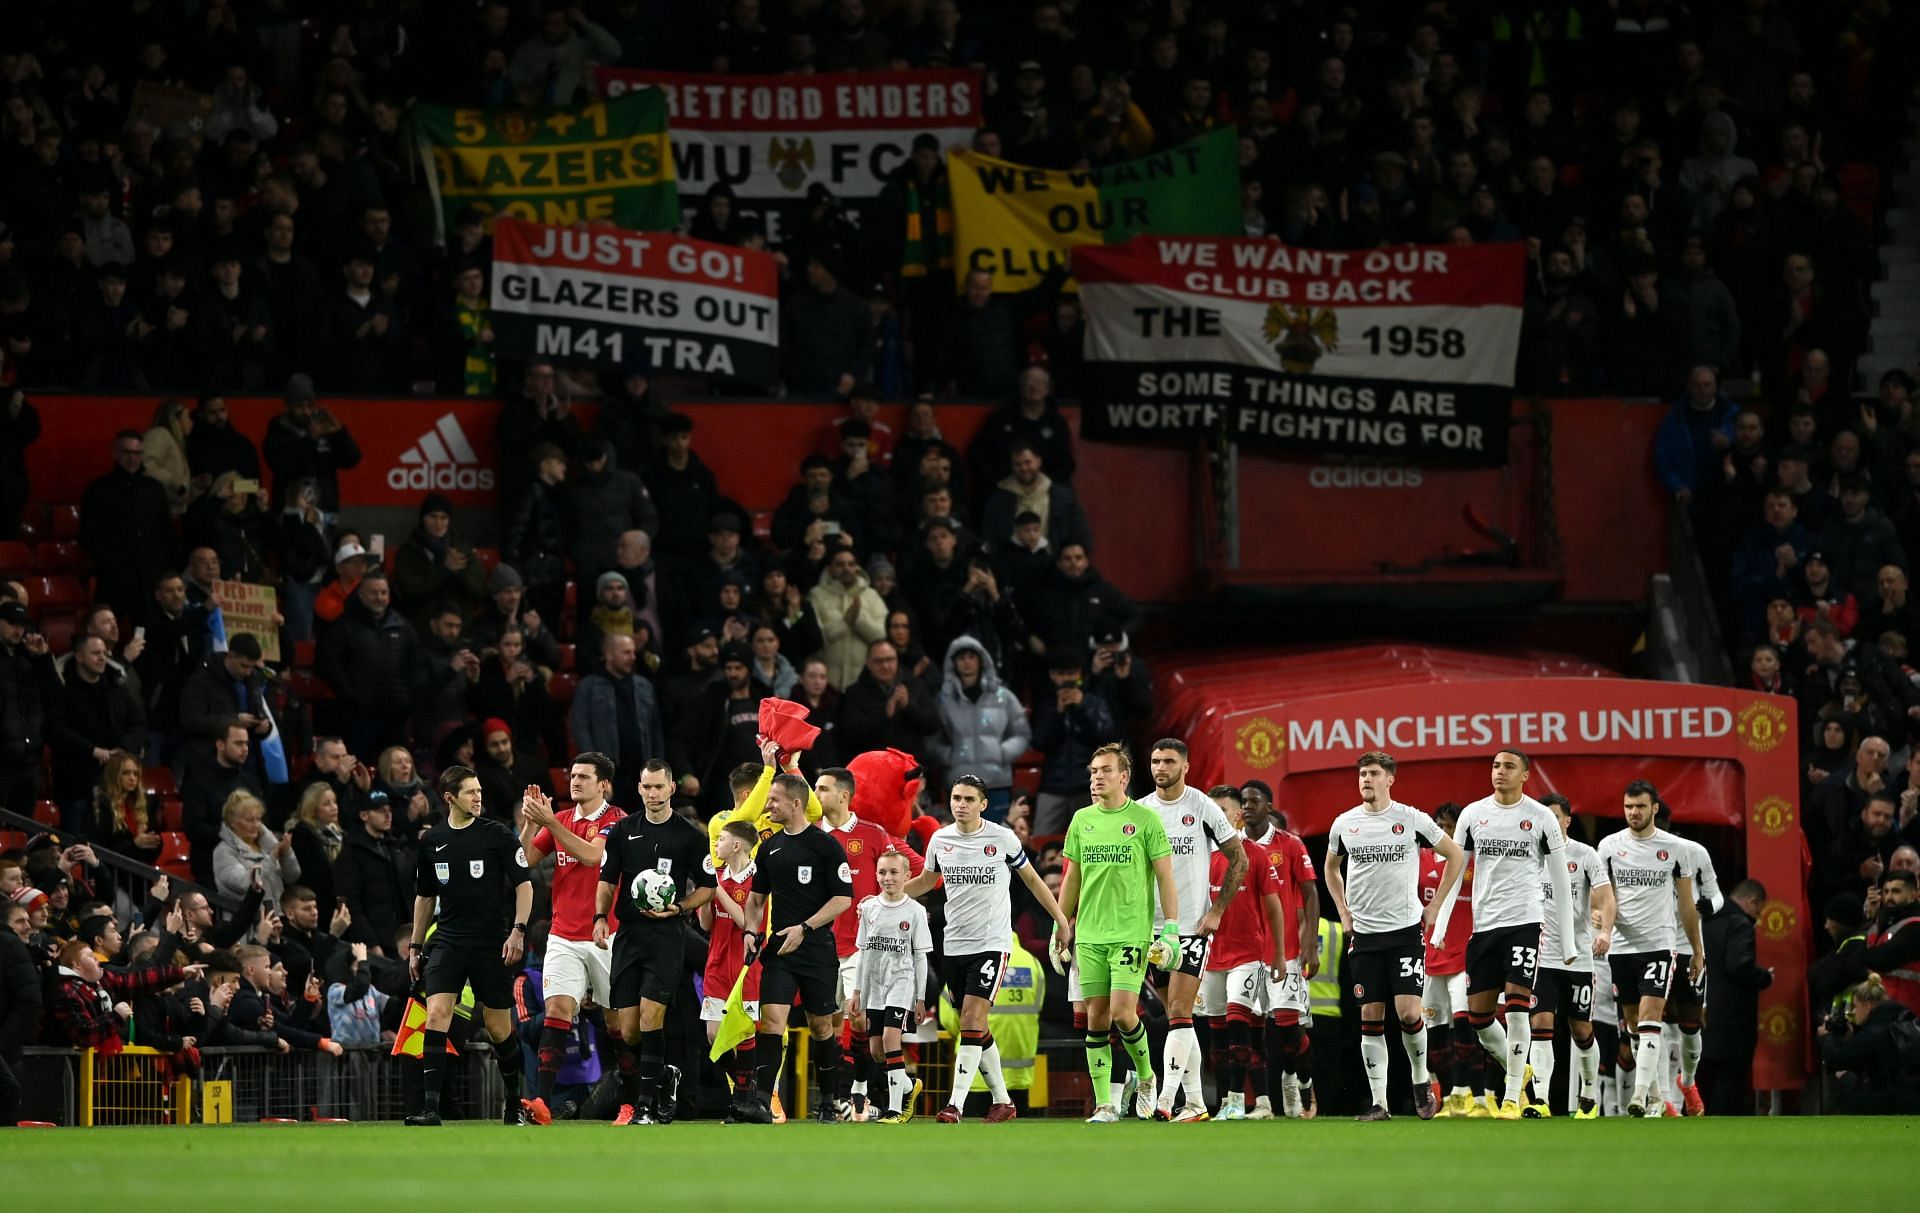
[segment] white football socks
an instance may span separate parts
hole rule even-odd
[[[1002,1072],[1001,1056],[996,1041],[979,1051],[979,1069],[988,1084],[991,1101],[997,1104],[1011,1102]]]
[[[1402,1043],[1411,1066],[1411,1082],[1416,1089],[1427,1086],[1431,1082],[1427,1064],[1427,1031],[1423,1021],[1413,1032],[1402,1031],[1401,1036]]]
[[[957,1048],[952,1091],[948,1106],[963,1108],[981,1062],[982,1048],[978,1045],[962,1044]]]
[[[1599,1066],[1600,1060],[1599,1051],[1592,1036],[1583,1042],[1576,1038],[1574,1042],[1574,1055],[1579,1081],[1577,1100],[1596,1100],[1598,1096]],[[1574,1110],[1580,1110],[1577,1102]]]
[[[1506,1016],[1506,1035],[1507,1039],[1505,1100],[1518,1102],[1521,1097],[1525,1080],[1525,1072],[1531,1039],[1530,1013],[1524,1010],[1508,1012]]]
[[[1387,1104],[1389,1050],[1384,1035],[1363,1035],[1360,1041],[1361,1051],[1372,1096],[1372,1104],[1384,1108]]]
[[[1551,1105],[1551,1083],[1555,1068],[1554,1041],[1550,1040],[1533,1040],[1529,1050],[1529,1063],[1533,1069],[1534,1092],[1538,1102]]]

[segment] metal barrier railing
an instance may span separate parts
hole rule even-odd
[[[391,1056],[385,1046],[349,1046],[340,1058],[306,1051],[284,1054],[262,1047],[212,1047],[201,1049],[201,1067],[195,1075],[181,1069],[170,1054],[137,1045],[114,1052],[37,1048],[29,1050],[31,1111],[36,1118],[78,1126],[398,1120],[419,1106],[418,1059]],[[467,1044],[447,1072],[441,1104],[451,1118],[498,1119],[506,1097],[487,1043]]]
[[[116,916],[125,927],[134,912],[143,905],[154,882],[164,875],[169,879],[171,897],[190,891],[200,891],[223,917],[239,909],[241,899],[136,861],[108,850],[96,843],[92,848],[101,865],[88,870],[88,882],[93,885],[96,896],[114,906]],[[31,836],[46,831],[49,827],[35,819],[0,809],[0,830],[15,831]]]

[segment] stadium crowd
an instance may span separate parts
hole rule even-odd
[[[759,703],[785,697],[823,731],[802,769],[855,768],[906,806],[912,768],[933,793],[906,812],[931,824],[944,814],[943,780],[973,774],[1049,880],[1094,747],[1140,734],[1154,710],[1139,609],[1098,572],[1099,527],[1074,494],[1074,441],[1056,401],[1077,396],[1082,322],[1071,294],[947,290],[951,249],[908,234],[951,230],[941,149],[921,143],[874,202],[818,192],[782,226],[785,393],[845,400],[847,414],[789,459],[794,484],[764,534],[701,459],[692,423],[669,404],[717,385],[492,357],[486,315],[490,244],[478,213],[461,214],[441,245],[406,107],[418,99],[484,104],[570,102],[593,65],[781,73],[983,65],[992,91],[976,150],[1042,166],[1103,165],[1230,123],[1239,129],[1244,231],[1310,247],[1524,240],[1530,265],[1519,381],[1523,392],[1679,396],[1654,456],[1663,483],[1691,510],[1754,684],[1802,698],[1815,890],[1835,945],[1816,1000],[1911,961],[1919,927],[1888,944],[1920,837],[1910,724],[1920,717],[1905,555],[1920,532],[1920,424],[1904,372],[1856,401],[1849,381],[1866,332],[1877,175],[1908,85],[1887,47],[1914,36],[1915,12],[1887,3],[1502,3],[956,3],[338,3],[304,18],[282,3],[128,1],[109,22],[83,6],[32,6],[0,34],[0,541],[19,532],[40,427],[66,425],[55,389],[161,393],[150,429],[117,434],[84,480],[78,535],[96,601],[60,636],[18,582],[0,603],[0,800],[23,816],[50,800],[54,822],[0,862],[9,923],[51,979],[40,1038],[52,1043],[245,1044],[333,1051],[401,1028],[416,841],[444,812],[431,781],[455,764],[479,771],[486,812],[514,824],[527,786],[559,797],[574,753],[605,752],[630,790],[650,759],[671,764],[681,811],[703,819],[731,806],[759,753]],[[360,452],[326,398],[428,388],[501,398],[500,517],[476,519],[429,493],[404,544],[376,552],[338,483]],[[219,579],[278,588],[285,669],[216,625]],[[91,885],[103,851],[166,867],[240,903],[231,914],[158,881],[143,899]],[[685,203],[693,236],[764,245],[767,220],[720,188]],[[966,451],[943,438],[936,399],[952,393],[1002,402]],[[259,446],[232,426],[223,393],[281,394],[286,406]],[[1033,955],[1044,954],[1045,916],[1022,900]],[[198,117],[164,104],[185,88],[213,98]],[[880,405],[919,395],[895,431]],[[571,404],[602,399],[592,431]]]

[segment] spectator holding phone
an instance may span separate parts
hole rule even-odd
[[[291,834],[277,836],[264,825],[265,808],[261,801],[249,793],[237,792],[229,797],[222,810],[222,825],[213,858],[214,878],[219,891],[237,897],[246,893],[257,870],[267,905],[277,906],[284,891],[300,878],[300,864],[293,852]]]
[[[312,477],[317,485],[320,510],[331,520],[340,507],[338,472],[358,466],[362,453],[348,430],[330,413],[317,405],[313,383],[307,374],[290,375],[285,392],[285,411],[270,424],[263,444],[265,457],[276,484],[299,477]]]

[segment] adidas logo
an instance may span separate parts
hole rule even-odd
[[[395,490],[428,491],[490,491],[495,488],[496,476],[492,468],[482,466],[455,414],[450,411],[399,456],[399,462],[387,474],[388,487]]]

